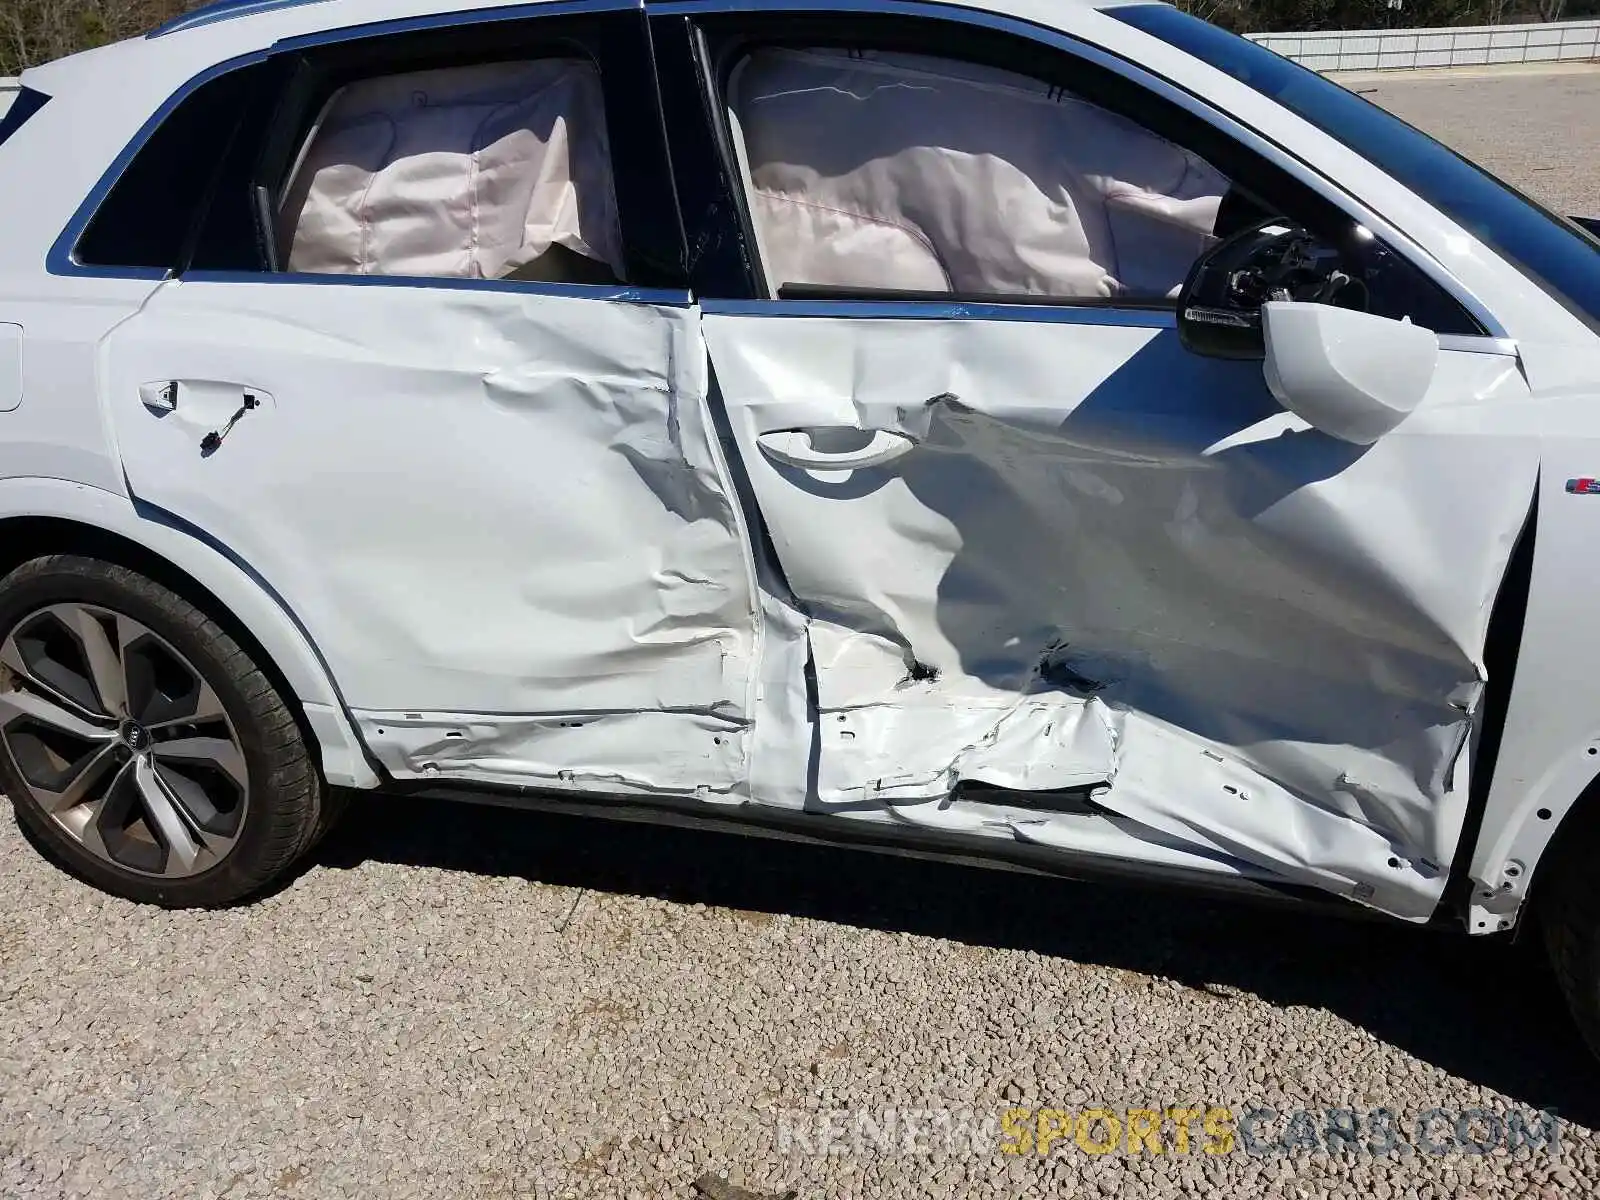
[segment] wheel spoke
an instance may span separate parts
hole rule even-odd
[[[104,711],[115,717],[127,717],[128,697],[120,644],[114,645],[103,624],[100,615],[82,606],[65,606],[57,611],[61,618],[77,636],[82,646],[94,689]],[[117,642],[121,642],[121,618],[112,618],[113,628],[118,629]]]
[[[116,763],[115,744],[103,745],[81,768],[76,776],[59,791],[51,791],[36,784],[29,785],[46,811],[55,816],[82,804],[87,799],[97,783],[104,779],[110,769]]]
[[[25,717],[84,740],[94,742],[109,741],[117,736],[116,730],[94,723],[80,715],[75,705],[70,708],[52,698],[33,691],[8,690],[0,693],[0,726],[7,725],[16,717]]]
[[[146,728],[153,731],[166,729],[174,726],[206,724],[225,719],[226,713],[219,699],[211,688],[203,680],[198,682],[198,693],[194,711],[184,716],[144,722]]]
[[[60,706],[86,719],[100,721],[107,720],[106,715],[93,712],[63,692],[49,681],[42,678],[26,664],[16,644],[15,637],[10,637],[0,647],[0,662],[29,685],[31,689],[46,694]]]
[[[134,763],[130,761],[123,765],[98,797],[89,804],[77,806],[57,815],[65,827],[76,835],[86,848],[99,857],[110,859],[111,855],[101,825],[102,818],[113,794],[120,787],[131,786]]]
[[[152,752],[158,760],[172,760],[215,765],[242,787],[246,784],[248,776],[242,752],[234,742],[224,738],[202,737],[189,737],[154,743]]]
[[[152,826],[166,845],[168,852],[186,872],[192,869],[204,848],[190,829],[175,801],[162,782],[152,763],[142,756],[134,761],[134,780],[138,788],[143,806]]]
[[[216,691],[185,656],[151,628],[99,604],[64,602],[40,608],[19,620],[0,642],[0,743],[22,772],[30,801],[92,855],[131,873],[172,879],[196,875],[218,864],[235,845],[248,819],[249,773],[240,739]]]
[[[237,822],[215,804],[214,798],[200,782],[176,770],[157,764],[157,774],[166,791],[175,799],[211,852],[223,852],[237,833]]]

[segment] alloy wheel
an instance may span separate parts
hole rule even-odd
[[[0,738],[37,806],[88,852],[124,870],[168,879],[199,875],[223,860],[241,835],[247,808],[248,774],[242,744],[215,691],[181,652],[141,623],[100,605],[58,602],[18,620],[0,647]]]

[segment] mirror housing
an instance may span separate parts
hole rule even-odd
[[[1297,225],[1275,218],[1258,222],[1218,242],[1197,260],[1178,295],[1177,322],[1180,341],[1188,351],[1211,357],[1260,360],[1265,353],[1260,307],[1268,301],[1297,300],[1365,309],[1367,301],[1366,285],[1341,270],[1342,253]]]
[[[1180,343],[1192,353],[1227,359],[1262,359],[1265,350],[1259,310],[1266,294],[1244,294],[1247,275],[1278,252],[1293,231],[1285,223],[1268,223],[1240,231],[1213,246],[1194,263],[1176,301]]]
[[[1265,351],[1264,373],[1268,387],[1280,404],[1321,432],[1355,445],[1370,445],[1399,425],[1421,402],[1432,383],[1438,357],[1438,340],[1435,332],[1404,322],[1332,305],[1271,300],[1260,308]]]

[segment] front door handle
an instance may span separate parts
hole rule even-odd
[[[907,435],[885,430],[870,431],[872,435],[865,445],[837,451],[818,449],[814,435],[868,432],[852,429],[824,429],[806,430],[796,429],[769,432],[759,435],[757,441],[764,453],[780,463],[805,470],[854,470],[880,466],[897,459],[916,447],[917,441]]]

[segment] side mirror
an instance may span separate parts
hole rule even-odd
[[[1210,357],[1260,360],[1265,352],[1260,310],[1267,301],[1295,300],[1365,309],[1367,300],[1366,286],[1341,269],[1343,254],[1300,227],[1276,218],[1258,222],[1218,242],[1197,260],[1179,293],[1177,305],[1178,336],[1187,350]]]
[[[1432,382],[1438,358],[1438,340],[1435,332],[1401,321],[1325,304],[1272,300],[1261,307],[1265,352],[1264,375],[1270,391],[1283,407],[1328,435],[1353,444],[1369,445],[1391,431],[1421,402]]]

